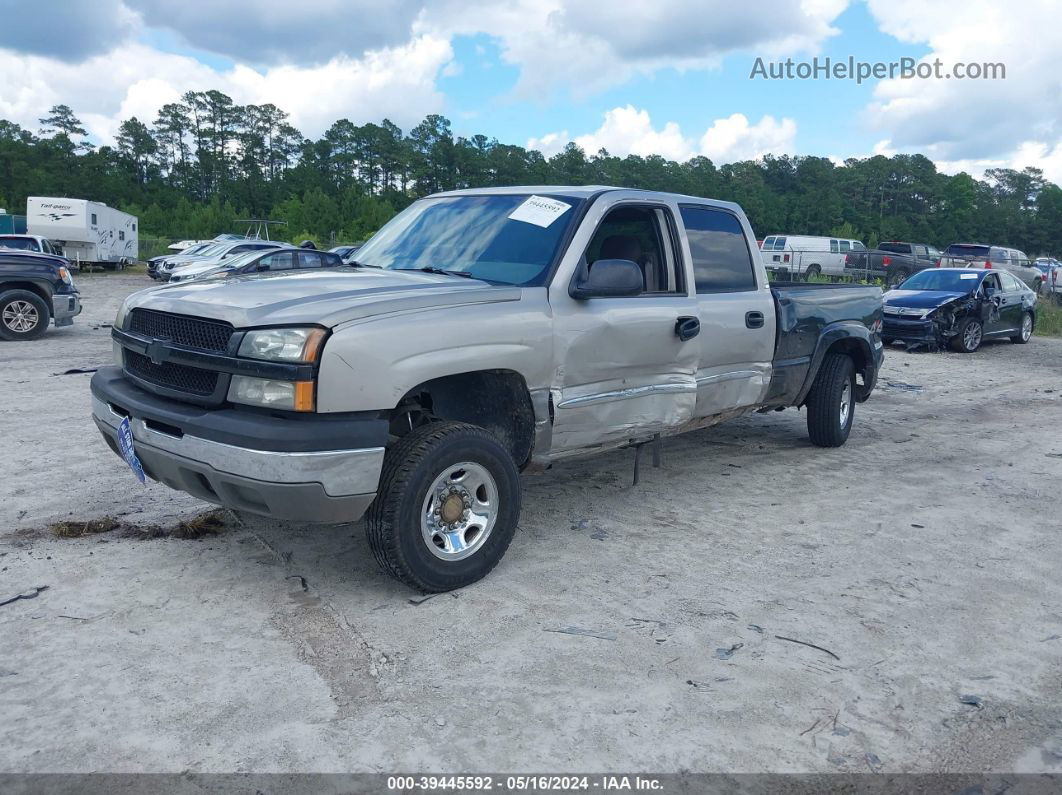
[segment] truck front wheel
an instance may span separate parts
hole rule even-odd
[[[38,294],[25,290],[16,289],[0,292],[0,339],[12,341],[37,339],[45,333],[48,327],[51,315],[48,304]]]
[[[812,444],[822,447],[839,447],[845,443],[850,433],[855,413],[855,374],[853,360],[845,354],[829,353],[825,358],[807,399],[807,427]]]
[[[513,537],[519,516],[521,495],[518,469],[506,449],[490,432],[473,425],[456,422],[437,422],[414,430],[391,447],[386,454],[378,495],[367,513],[367,539],[377,563],[391,576],[424,592],[443,592],[466,586],[486,576],[503,557]]]

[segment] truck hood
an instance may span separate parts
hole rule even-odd
[[[319,325],[330,327],[380,314],[482,303],[519,300],[523,292],[519,287],[497,286],[473,279],[408,271],[339,268],[299,272],[249,274],[225,279],[211,278],[148,289],[128,297],[127,309],[141,307],[158,311],[222,320],[240,328],[268,325]]]
[[[971,290],[966,292],[919,290],[909,290],[897,289],[887,292],[884,296],[884,303],[888,305],[912,308],[930,309],[939,307],[950,302],[970,295]]]

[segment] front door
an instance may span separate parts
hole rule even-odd
[[[1008,272],[1002,272],[998,274],[1002,282],[1003,288],[1000,311],[1000,331],[1020,331],[1024,310],[1022,298],[1024,291],[1021,281],[1015,276]]]
[[[759,284],[744,230],[737,216],[725,209],[703,205],[683,205],[680,210],[693,270],[701,332],[695,414],[698,418],[761,403],[770,382],[776,330],[773,298],[766,284]]]
[[[582,252],[589,269],[600,259],[624,259],[636,262],[642,270],[644,289],[638,296],[576,300],[566,294],[567,284],[550,292],[554,317],[554,343],[558,365],[551,391],[554,414],[552,449],[558,452],[622,443],[675,429],[691,421],[697,393],[696,377],[700,338],[681,339],[677,324],[697,318],[697,304],[688,293],[672,208],[664,204],[617,201],[608,207]]]

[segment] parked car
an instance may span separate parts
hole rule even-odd
[[[882,359],[880,288],[865,285],[811,284],[770,288],[746,217],[737,204],[649,191],[584,186],[460,190],[418,200],[394,218],[360,249],[357,266],[274,277],[268,274],[173,285],[128,296],[111,330],[121,365],[101,368],[91,380],[94,418],[110,448],[147,476],[211,502],[255,513],[307,522],[352,522],[368,511],[368,542],[383,569],[415,588],[442,592],[485,576],[498,563],[513,537],[520,510],[520,471],[591,452],[638,445],[756,411],[806,407],[809,436],[816,446],[842,446],[852,429],[856,404],[870,397]]]
[[[46,332],[50,321],[57,327],[73,325],[73,318],[81,312],[80,294],[73,281],[66,259],[50,254],[0,249],[0,340],[30,340],[38,338]]]
[[[936,267],[942,253],[931,244],[893,241],[881,242],[878,247],[869,251],[854,251],[846,255],[844,269],[846,275],[862,278],[881,279],[888,285],[897,285],[914,273],[929,267]]]
[[[1043,273],[1039,293],[1045,296],[1062,296],[1062,262],[1054,258],[1048,257],[1043,257],[1035,259],[1034,266]]]
[[[1028,256],[1019,250],[1005,247],[963,243],[950,245],[941,256],[940,267],[967,267],[1006,270],[1013,274],[1038,294],[1043,278],[1041,271],[1033,265]]]
[[[227,278],[233,276],[270,271],[273,272],[319,268],[339,267],[345,264],[338,254],[289,247],[285,247],[280,250],[252,251],[237,255],[219,264],[215,263],[192,264],[176,269],[169,278],[169,283],[182,282],[206,278]]]
[[[865,244],[856,240],[827,237],[781,235],[773,235],[765,238],[761,246],[761,257],[765,266],[785,279],[797,277],[811,278],[819,275],[840,276],[845,275],[845,258],[851,253],[862,253],[866,251]]]
[[[338,255],[345,260],[349,258],[353,254],[362,246],[361,242],[356,244],[352,244],[336,246],[328,250]]]
[[[289,246],[290,244],[280,242],[260,240],[219,242],[194,255],[180,255],[166,258],[160,265],[156,271],[158,280],[168,281],[173,271],[179,267],[191,264],[203,264],[220,265],[227,258],[251,251],[261,251]]]
[[[161,278],[158,271],[163,263],[178,256],[191,257],[197,256],[201,254],[211,247],[217,244],[215,241],[203,241],[191,245],[184,249],[180,250],[180,254],[165,254],[147,259],[147,271],[150,278],[157,280]]]
[[[1031,338],[1036,318],[1036,294],[1007,270],[967,268],[936,268],[921,271],[885,294],[883,340],[886,345],[900,340],[909,347],[924,346],[936,348],[952,347],[956,351],[969,353],[977,350],[985,339],[1008,337],[1015,343],[1024,344]]]

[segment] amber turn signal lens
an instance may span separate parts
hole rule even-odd
[[[308,412],[314,411],[314,381],[299,381],[294,383],[295,392],[294,395],[294,407],[295,411]]]

